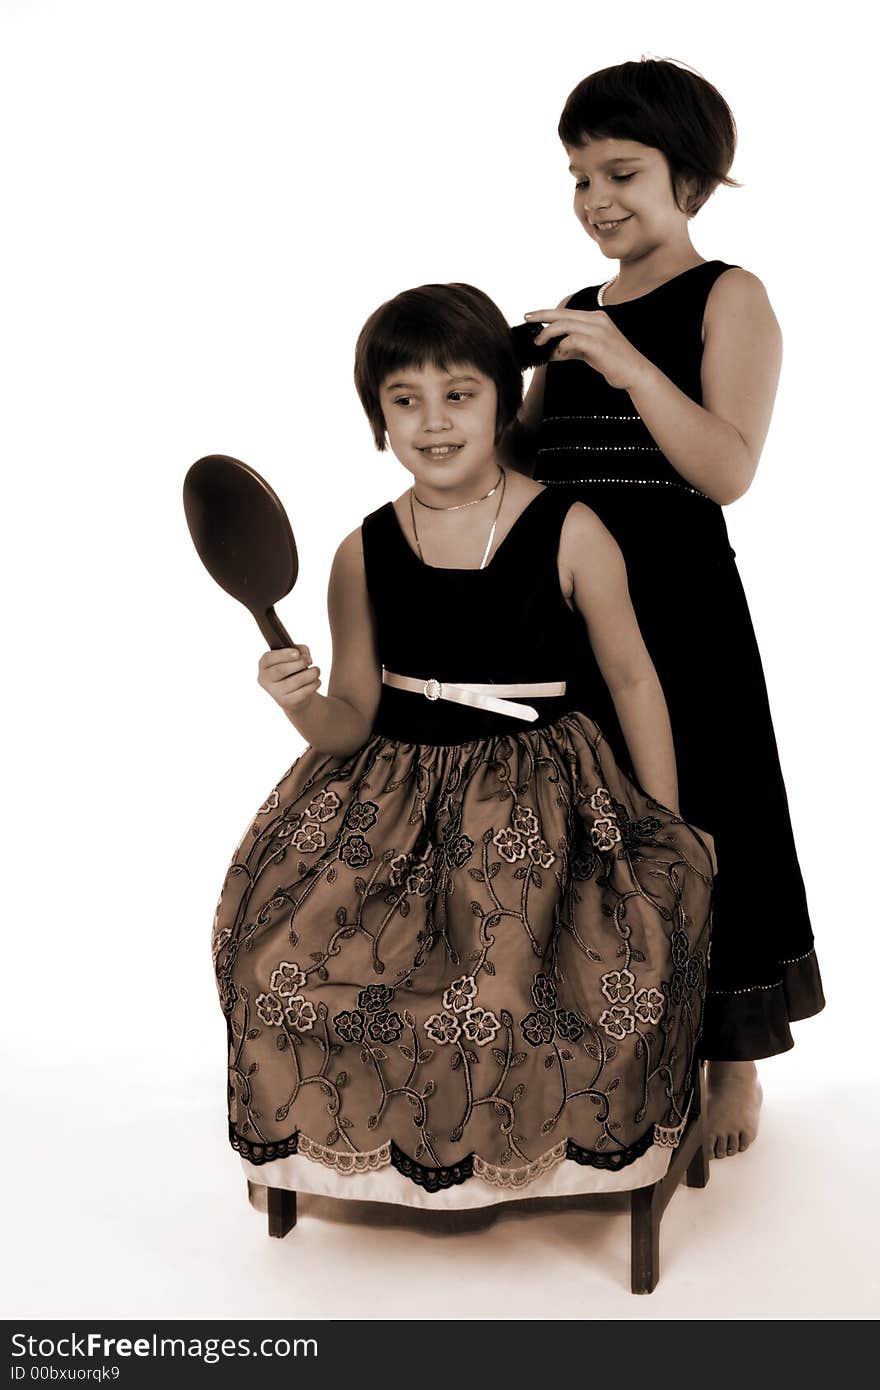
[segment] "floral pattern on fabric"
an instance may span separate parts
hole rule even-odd
[[[517,1188],[546,1168],[548,1154],[602,1167],[623,1167],[650,1145],[654,1130],[677,1133],[687,1112],[704,999],[711,893],[709,856],[691,827],[645,797],[622,775],[592,721],[576,713],[538,730],[439,748],[374,737],[356,755],[338,760],[307,750],[265,801],[230,865],[216,914],[213,943],[219,993],[228,1028],[231,1138],[239,1152],[267,1156],[308,1151],[343,1172],[386,1161],[430,1191],[468,1180],[475,1170],[508,1172]]]

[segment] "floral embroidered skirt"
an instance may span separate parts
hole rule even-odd
[[[687,1119],[704,1004],[712,887],[710,856],[697,831],[641,793],[619,769],[595,724],[574,712],[544,727],[452,746],[407,744],[377,735],[344,760],[307,749],[258,810],[227,872],[214,924],[214,963],[228,1034],[230,1139],[251,1178],[268,1185],[425,1205],[473,1205],[518,1195],[641,1185],[661,1176]]]

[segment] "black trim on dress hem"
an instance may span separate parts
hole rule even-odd
[[[295,1131],[291,1136],[278,1141],[254,1143],[238,1135],[230,1121],[229,1128],[229,1139],[232,1146],[246,1160],[258,1166],[276,1159],[291,1156],[298,1152],[299,1131]]]
[[[391,1164],[399,1173],[430,1193],[463,1183],[473,1176],[474,1157],[471,1153],[454,1165],[431,1168],[423,1166],[404,1152],[392,1140],[390,1144]]]
[[[465,1182],[474,1175],[474,1153],[469,1154],[453,1165],[443,1165],[433,1168],[420,1164],[391,1140],[390,1145],[390,1164],[403,1176],[430,1193],[434,1193]],[[642,1156],[654,1142],[654,1126],[653,1125],[630,1147],[604,1153],[581,1146],[570,1138],[566,1140],[565,1158],[581,1165],[605,1170],[616,1171],[628,1166]],[[299,1130],[285,1139],[268,1143],[254,1143],[241,1137],[230,1123],[229,1136],[231,1145],[241,1156],[257,1166],[296,1154],[299,1146]]]
[[[786,1052],[795,1046],[789,1024],[817,1014],[826,1006],[816,955],[812,951],[805,957],[786,964],[781,969],[781,980],[769,987],[756,987],[727,992],[709,990],[707,994],[700,1050],[701,1059],[712,1061],[755,1061]]]
[[[631,1164],[644,1154],[654,1142],[654,1128],[653,1123],[641,1138],[637,1140],[629,1148],[603,1153],[579,1146],[575,1141],[568,1139],[566,1143],[566,1159],[575,1161],[582,1166],[589,1166],[606,1170],[617,1171]]]

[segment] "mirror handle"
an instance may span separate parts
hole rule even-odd
[[[271,650],[277,650],[295,645],[275,612],[274,607],[270,607],[263,612],[254,613],[258,625]]]

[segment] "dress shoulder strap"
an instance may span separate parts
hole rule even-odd
[[[669,283],[670,289],[674,288],[680,297],[677,301],[696,306],[703,310],[710,293],[717,280],[728,270],[737,267],[719,260],[710,260],[700,265]]]
[[[566,308],[585,310],[598,308],[598,293],[601,286],[593,285],[578,290],[568,298]]]
[[[721,260],[714,259],[706,262],[694,270],[695,275],[701,273],[709,284],[714,284],[715,280],[723,273],[728,270],[734,268],[741,268],[735,263],[728,263]]]
[[[396,554],[395,544],[401,537],[392,502],[388,502],[363,519],[361,526],[365,573],[368,592],[374,596],[380,592],[383,584],[393,565],[392,557]]]
[[[555,571],[561,533],[564,521],[575,499],[563,489],[546,487],[528,505],[509,535],[505,547],[508,561],[518,567],[527,563],[528,570],[544,561]]]

